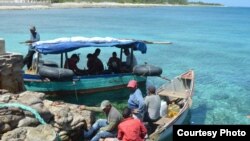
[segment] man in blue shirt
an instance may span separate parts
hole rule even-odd
[[[128,107],[132,110],[133,114],[133,117],[136,118],[141,119],[139,120],[143,121],[143,119],[145,111],[145,105],[141,90],[137,87],[137,81],[133,80],[129,81],[129,82],[127,86],[130,90],[131,93],[128,100]]]

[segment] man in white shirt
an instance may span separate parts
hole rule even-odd
[[[161,100],[159,95],[157,93],[156,95],[156,90],[155,86],[151,85],[147,87],[147,96],[145,98],[145,103],[147,111],[146,115],[145,116],[145,120],[148,122],[153,122],[157,121],[160,117]]]
[[[127,47],[124,51],[125,55],[127,56],[126,59],[126,64],[127,68],[131,69],[129,70],[133,69],[133,67],[137,65],[137,60],[134,55],[131,54],[128,48]]]

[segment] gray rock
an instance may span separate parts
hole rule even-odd
[[[0,102],[4,102],[5,103],[9,102],[10,98],[11,100],[11,95],[10,95],[4,94],[6,95],[0,95]]]
[[[11,126],[8,124],[0,124],[0,134],[7,132],[11,130]]]
[[[56,141],[57,139],[56,133],[50,125],[41,125],[37,127],[25,127],[17,128],[2,135],[2,141]]]
[[[27,129],[25,128],[17,128],[17,129],[10,131],[4,134],[3,133],[2,140],[3,141],[24,141],[26,137]]]
[[[25,117],[25,118],[19,121],[17,127],[22,127],[33,126],[31,127],[36,126],[39,124],[39,123],[37,119],[29,117]]]
[[[42,103],[42,101],[41,97],[39,93],[37,93],[31,94],[33,93],[26,91],[28,92],[25,92],[19,95],[19,99],[18,97],[17,102],[22,103],[27,105],[31,105],[39,103]]]
[[[32,129],[33,130],[28,130],[27,134],[26,141],[55,141],[57,140],[57,136],[55,131],[53,129],[51,125],[41,125],[37,127]]]

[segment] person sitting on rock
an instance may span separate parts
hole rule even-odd
[[[99,141],[99,139],[104,138],[110,137],[114,137],[116,136],[117,128],[118,125],[122,119],[122,117],[119,111],[114,107],[112,105],[108,100],[103,100],[100,107],[90,107],[82,105],[78,107],[83,110],[89,110],[99,112],[103,111],[105,114],[107,118],[108,119],[98,119],[92,126],[88,131],[84,131],[84,136],[85,138],[89,138],[92,137],[91,141]],[[95,132],[97,132],[98,133],[94,135]],[[94,137],[91,136],[95,135],[94,136]]]

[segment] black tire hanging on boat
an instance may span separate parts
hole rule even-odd
[[[57,63],[56,62],[48,61],[44,61],[43,64],[44,66],[53,67],[59,67]]]
[[[162,68],[151,65],[138,65],[133,68],[133,72],[135,75],[144,76],[160,76],[162,73]]]
[[[39,60],[39,66],[43,66],[54,67],[59,67],[57,63],[52,61],[49,61]]]
[[[39,75],[44,78],[48,78],[52,81],[69,81],[73,80],[74,73],[73,71],[69,69],[59,68],[44,66],[40,66],[39,69]]]

